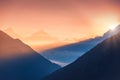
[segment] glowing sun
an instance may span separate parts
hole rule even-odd
[[[114,30],[115,29],[117,25],[115,24],[111,25],[109,27],[110,30]]]
[[[111,25],[110,30],[114,30],[116,28],[112,26]]]

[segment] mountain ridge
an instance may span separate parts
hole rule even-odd
[[[0,31],[0,45],[1,43],[0,48],[0,80],[39,80],[48,75],[54,71],[60,68],[60,66],[51,62],[32,49],[32,48],[25,44],[20,40],[19,39],[15,39],[11,37],[7,34],[2,31]]]
[[[119,80],[120,78],[120,33],[117,33],[119,34],[114,35],[111,37],[98,44],[98,45],[89,51],[81,57],[71,64],[55,72],[49,76],[45,79],[43,80],[90,80],[88,79],[93,80]]]
[[[43,56],[50,60],[55,62],[56,60],[56,64],[57,63],[60,65],[62,65],[58,63],[63,63],[64,65],[61,66],[65,66],[71,63],[81,56],[85,54],[83,53],[85,53],[94,47],[98,44],[105,40],[106,39],[120,32],[120,25],[119,25],[113,30],[108,30],[105,34],[104,32],[103,36],[101,36],[93,38],[83,41],[71,44],[70,44],[63,46],[52,49],[47,50],[42,53]]]

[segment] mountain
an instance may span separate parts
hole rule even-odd
[[[117,34],[105,40],[89,51],[81,57],[71,64],[55,72],[44,80],[120,80],[120,33]]]
[[[16,38],[23,39],[23,37],[19,35],[14,31],[12,27],[9,27],[5,29],[4,32],[10,35],[12,38]]]
[[[53,62],[62,66],[65,66],[73,62],[78,58],[94,47],[98,44],[102,42],[104,40],[120,32],[120,25],[118,25],[114,30],[110,30],[105,33],[102,37],[98,37],[91,39],[90,39],[83,41],[67,45],[60,47],[59,47],[52,49],[47,50],[41,53],[44,57],[52,61]]]
[[[90,49],[94,47],[94,46],[98,44],[98,42],[102,39],[98,37],[99,38],[91,39],[84,41],[80,42],[67,45],[59,47],[52,49],[47,50],[42,52],[41,55],[42,55],[46,58],[53,62],[62,66],[63,66],[67,65],[71,63],[81,56]]]
[[[109,38],[110,37],[120,32],[120,25],[119,25],[113,30],[109,30],[104,34],[103,39]]]
[[[43,45],[50,43],[48,44],[53,43],[56,41],[58,41],[58,39],[57,38],[50,35],[50,34],[43,30],[39,30],[41,31],[37,31],[30,35],[31,36],[26,37],[26,39],[27,41],[36,43],[38,43],[33,45],[43,44],[45,44]]]
[[[18,39],[14,39],[2,31],[0,31],[0,80],[40,80],[47,75],[60,68],[61,67],[57,65],[53,63],[52,63],[46,59],[36,52],[31,48]]]

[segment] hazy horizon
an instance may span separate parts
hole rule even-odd
[[[0,23],[0,29],[7,32],[10,35],[12,35],[12,37],[16,37],[21,39],[23,36],[25,39],[22,41],[26,40],[30,45],[46,45],[56,43],[61,43],[61,45],[64,44],[72,43],[87,39],[96,37],[97,36],[101,36],[107,31],[115,27],[119,24],[120,21],[119,20],[120,15],[119,14],[119,1],[117,0],[83,0],[55,0],[51,1],[45,0],[23,0],[25,1],[19,0],[1,0],[0,3],[0,9],[1,13],[0,18],[1,16]]]

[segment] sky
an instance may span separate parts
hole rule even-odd
[[[14,36],[19,38],[24,37],[26,41],[33,40],[31,43],[37,44],[37,38],[42,44],[44,40],[45,43],[49,42],[53,43],[54,42],[58,42],[62,41],[69,42],[74,42],[91,38],[98,36],[102,36],[106,31],[118,25],[120,21],[119,17],[120,17],[119,12],[120,6],[120,0],[0,0],[0,29],[5,31],[11,34],[15,33]]]

